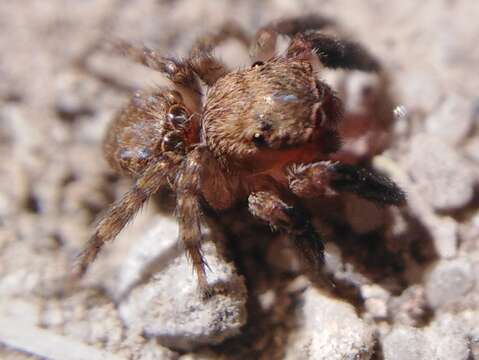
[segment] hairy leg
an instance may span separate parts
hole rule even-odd
[[[192,262],[193,267],[198,279],[200,289],[204,295],[210,295],[207,281],[206,272],[207,264],[201,251],[201,242],[202,238],[200,220],[201,216],[200,195],[200,180],[203,152],[208,150],[198,147],[190,152],[187,157],[177,179],[177,215],[179,222],[179,230],[181,242],[183,243],[187,255]]]
[[[314,272],[321,270],[324,262],[324,247],[323,242],[311,223],[309,216],[302,210],[288,205],[273,193],[267,192],[257,192],[250,194],[248,199],[249,209],[252,214],[268,223],[273,227],[284,231],[291,237],[298,250],[307,261]]]
[[[193,45],[190,54],[193,56],[198,53],[206,52],[211,53],[214,49],[216,47],[220,45],[224,42],[230,39],[236,39],[241,43],[247,48],[249,47],[250,41],[249,37],[242,28],[238,24],[232,23],[227,23],[222,26],[216,31],[208,34],[204,36],[199,37]]]
[[[309,30],[319,30],[327,26],[335,25],[334,22],[329,18],[317,15],[309,15],[305,16],[284,19],[272,22],[259,29],[256,34],[250,50],[251,57],[253,61],[264,61],[274,56],[276,48],[277,35],[284,35],[292,37],[298,33],[303,33]]]
[[[195,74],[194,70],[187,61],[163,56],[156,51],[146,47],[136,47],[122,40],[112,41],[113,49],[121,54],[128,57],[133,60],[163,74],[174,84],[176,89],[182,94],[187,104],[192,110],[197,111],[201,110],[201,88]]]
[[[154,163],[147,168],[142,176],[137,179],[132,189],[128,192],[118,201],[111,205],[107,212],[103,217],[98,224],[95,232],[79,255],[73,271],[74,276],[78,278],[82,276],[86,271],[90,263],[92,263],[105,243],[114,239],[141,208],[144,204],[161,186],[167,182],[167,177],[178,163],[167,157],[164,158]]]
[[[196,103],[200,105],[201,89],[196,77],[197,76],[210,87],[220,77],[224,75],[227,71],[224,65],[207,51],[198,51],[191,55],[190,58],[181,60],[162,56],[157,52],[146,47],[136,47],[126,42],[118,41],[114,45],[115,49],[134,60],[152,69],[163,73],[168,79],[172,81],[181,92],[186,93],[191,97],[196,97]]]
[[[293,193],[300,197],[308,198],[343,192],[350,192],[381,205],[400,205],[405,202],[406,198],[405,193],[392,181],[388,178],[369,169],[361,168],[353,165],[349,165],[336,162],[324,161],[306,165],[297,165],[289,168],[288,173],[289,186]]]
[[[228,71],[223,63],[208,52],[204,51],[202,52],[198,52],[194,54],[189,58],[188,63],[190,66],[203,82],[209,86],[211,86],[221,77],[225,75]]]
[[[371,54],[362,46],[355,42],[337,38],[316,32],[310,32],[306,34],[299,34],[294,37],[288,49],[288,56],[294,56],[306,52],[314,51],[323,65],[330,68],[339,68],[375,72],[380,70],[380,65],[376,58]]]

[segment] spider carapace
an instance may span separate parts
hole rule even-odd
[[[312,225],[308,214],[299,205],[302,198],[334,196],[342,192],[350,192],[383,205],[399,205],[406,199],[402,190],[389,179],[370,170],[330,160],[330,156],[341,147],[337,126],[342,118],[342,102],[328,85],[320,80],[322,67],[379,71],[378,62],[359,44],[346,40],[327,36],[319,31],[330,22],[322,17],[312,16],[273,22],[259,30],[251,43],[241,30],[229,25],[216,34],[200,39],[195,45],[188,58],[182,60],[167,58],[148,48],[138,48],[125,43],[117,43],[116,47],[127,56],[165,75],[172,83],[172,88],[158,88],[148,92],[135,94],[129,104],[113,121],[105,139],[104,148],[107,160],[117,171],[135,178],[135,184],[121,199],[112,205],[99,223],[94,234],[78,258],[76,274],[82,276],[105,242],[113,240],[146,201],[163,186],[168,185],[176,194],[180,238],[197,274],[201,290],[208,292],[208,285],[205,269],[206,264],[201,251],[201,223],[202,204],[206,203],[212,210],[222,211],[246,200],[252,214],[289,235],[295,246],[315,272],[323,266],[323,244],[320,236]],[[253,65],[249,68],[231,72],[211,54],[214,47],[229,37],[235,37],[249,46]],[[278,35],[290,36],[291,41],[285,53],[277,55],[275,49]]]

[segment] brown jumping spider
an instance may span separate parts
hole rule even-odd
[[[318,78],[323,67],[376,71],[379,67],[377,61],[356,43],[327,36],[318,31],[328,23],[323,17],[305,17],[271,23],[258,31],[250,48],[253,66],[230,73],[211,51],[226,38],[233,37],[245,43],[249,42],[242,32],[229,26],[219,33],[200,39],[186,59],[167,58],[148,48],[137,48],[125,43],[117,44],[117,48],[133,59],[165,75],[173,84],[172,88],[159,88],[147,93],[134,95],[129,104],[113,121],[105,139],[104,148],[107,160],[118,172],[134,177],[136,181],[131,190],[110,207],[78,259],[76,274],[81,276],[106,242],[114,239],[148,199],[167,183],[176,194],[180,237],[197,275],[200,288],[205,292],[208,288],[204,259],[201,249],[201,213],[205,207],[221,212],[246,199],[251,214],[288,234],[299,251],[316,272],[323,266],[323,242],[300,204],[300,198],[332,196],[342,192],[350,192],[377,203],[398,205],[405,200],[404,192],[388,178],[365,169],[331,160],[331,155],[340,148],[340,139],[337,128],[342,118],[342,103],[329,86]],[[290,36],[291,42],[283,55],[275,55],[278,35]],[[208,88],[203,95],[201,84]]]

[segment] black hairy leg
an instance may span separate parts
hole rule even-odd
[[[343,192],[348,192],[353,193],[360,197],[374,202],[380,205],[402,205],[406,200],[406,196],[403,190],[391,180],[387,177],[372,170],[352,165],[344,164],[337,162],[324,161],[306,165],[294,166],[290,168],[288,176],[290,189],[297,195],[304,198],[319,196]]]
[[[275,54],[278,35],[285,35],[292,38],[298,33],[303,33],[309,30],[320,30],[327,26],[334,25],[333,21],[326,17],[318,15],[306,15],[306,16],[287,18],[271,22],[258,30],[251,45],[250,54],[253,62],[261,61],[265,61],[272,58]]]
[[[380,71],[380,65],[377,59],[362,46],[355,42],[349,40],[332,37],[318,32],[309,32],[305,34],[297,34],[293,39],[288,49],[288,56],[295,56],[304,52],[313,51],[318,57],[323,66],[334,69],[340,68],[344,69],[357,70],[369,72],[376,72]]]
[[[314,228],[307,213],[302,209],[290,206],[273,193],[261,191],[250,194],[248,199],[249,209],[252,214],[266,222],[272,227],[286,232],[290,237],[296,248],[306,260],[315,274],[320,271],[324,263],[324,246],[321,238]]]

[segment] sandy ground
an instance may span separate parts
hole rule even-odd
[[[97,359],[121,358],[144,359],[288,358],[293,359],[340,358],[409,359],[479,359],[479,225],[479,126],[479,77],[476,70],[479,63],[479,3],[473,0],[415,1],[277,1],[140,0],[133,2],[118,0],[77,1],[3,0],[0,5],[0,245],[0,359]],[[117,177],[102,158],[101,143],[107,123],[135,89],[165,83],[157,75],[120,57],[103,52],[95,47],[103,38],[116,37],[161,49],[168,54],[185,55],[195,38],[231,20],[241,24],[250,33],[273,18],[318,13],[333,17],[345,32],[365,45],[380,60],[388,80],[387,87],[394,106],[402,106],[405,116],[399,116],[391,131],[394,140],[388,152],[374,159],[373,164],[386,171],[409,192],[408,207],[383,214],[354,199],[347,200],[347,232],[318,220],[332,240],[327,248],[339,265],[331,271],[332,280],[341,284],[326,297],[320,293],[321,286],[310,288],[292,254],[274,252],[284,245],[284,238],[238,231],[237,236],[266,242],[254,249],[241,245],[232,256],[248,287],[247,318],[240,317],[241,331],[225,331],[226,341],[218,345],[218,337],[205,337],[197,346],[173,341],[173,346],[161,336],[162,318],[145,319],[158,322],[156,330],[144,321],[128,321],[121,309],[136,298],[123,299],[115,286],[122,263],[138,238],[164,218],[156,205],[149,206],[117,241],[106,249],[83,283],[72,289],[65,280],[76,254],[85,243],[100,212],[127,189],[131,181]],[[236,44],[227,44],[220,49],[224,60],[233,66],[247,65],[247,54]],[[261,234],[268,234],[259,224],[252,222]],[[264,237],[270,237],[275,246],[268,246]],[[388,221],[370,221],[382,216],[388,217]],[[350,338],[357,331],[359,339]]]

